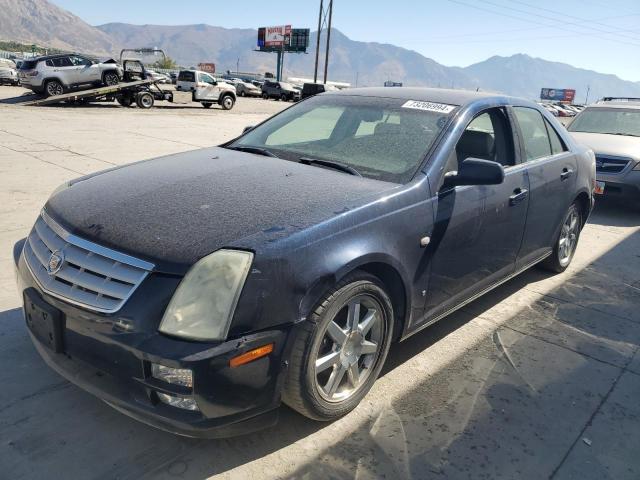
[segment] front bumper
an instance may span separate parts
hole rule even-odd
[[[150,276],[117,314],[109,315],[99,314],[67,304],[48,295],[35,283],[22,254],[23,241],[14,246],[14,260],[19,291],[34,288],[46,303],[60,310],[64,316],[63,340],[64,353],[55,353],[29,332],[36,349],[50,367],[74,384],[100,398],[118,410],[144,423],[174,433],[191,437],[214,438],[239,435],[274,425],[277,421],[281,389],[286,371],[287,346],[293,333],[293,327],[278,328],[215,344],[190,342],[168,337],[142,327],[146,324],[145,313],[156,317],[165,306],[163,290],[167,290],[169,298],[176,285],[163,285],[167,280]],[[193,389],[159,381],[151,376],[152,362],[175,368],[187,368],[193,371]],[[274,343],[274,351],[268,356],[235,368],[228,366],[231,358],[268,343]],[[183,410],[160,402],[157,393],[191,396],[196,400],[200,411]],[[149,298],[160,299],[158,307],[150,306]]]
[[[606,174],[598,172],[595,179],[600,182],[605,182],[604,197],[617,198],[640,202],[640,170],[630,170],[617,174]]]

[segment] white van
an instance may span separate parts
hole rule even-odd
[[[201,71],[193,70],[184,70],[179,72],[176,84],[176,90],[184,92],[193,92],[193,101],[200,101],[205,107],[210,106],[215,102],[219,103],[224,109],[228,110],[232,108],[236,100],[236,88],[232,85],[220,80],[215,79],[211,74]]]

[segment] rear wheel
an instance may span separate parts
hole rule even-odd
[[[129,107],[131,106],[133,102],[131,98],[129,97],[119,97],[115,100],[122,106],[125,107]]]
[[[154,103],[154,98],[152,94],[148,92],[142,92],[137,95],[136,99],[136,103],[139,108],[145,109],[149,109],[153,107]]]
[[[329,421],[344,415],[356,407],[375,382],[387,356],[393,327],[393,311],[389,297],[376,277],[363,272],[355,272],[349,276],[324,297],[308,320],[301,326],[293,348],[288,375],[283,393],[283,399],[285,403],[307,417],[322,421]]]
[[[239,95],[242,97],[245,97],[246,95],[245,91],[243,90],[242,90]]]
[[[120,82],[120,78],[116,72],[105,72],[103,76],[103,84],[106,86],[111,86],[116,85]]]
[[[555,272],[560,273],[566,270],[572,261],[578,243],[579,237],[582,227],[582,216],[578,204],[572,204],[564,217],[560,232],[555,244],[552,255],[543,261],[540,265],[546,269]]]
[[[280,98],[283,101],[287,101],[287,98],[286,94],[282,94]]]
[[[64,94],[64,88],[61,82],[57,80],[49,80],[45,86],[45,93],[48,97],[60,95]]]
[[[213,104],[209,102],[202,102],[202,105],[203,107],[208,109],[212,107]]]
[[[268,100],[269,98],[268,94],[264,93],[263,92],[262,97],[264,100]]]

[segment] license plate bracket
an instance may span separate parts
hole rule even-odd
[[[45,302],[36,290],[32,288],[28,288],[23,293],[25,320],[28,328],[41,343],[52,350],[56,353],[61,353],[64,351],[63,338],[64,318],[62,312],[54,307]]]

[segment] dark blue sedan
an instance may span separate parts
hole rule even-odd
[[[235,435],[274,424],[281,400],[310,418],[329,421],[349,412],[362,400],[378,377],[391,343],[403,340],[537,263],[556,273],[569,267],[581,232],[593,206],[595,163],[593,152],[577,145],[551,115],[531,102],[514,98],[452,90],[406,89],[362,89],[321,94],[294,105],[225,145],[136,163],[81,178],[59,187],[50,197],[28,238],[15,245],[14,254],[28,331],[44,360],[63,376],[136,419],[179,434],[209,437]]]

